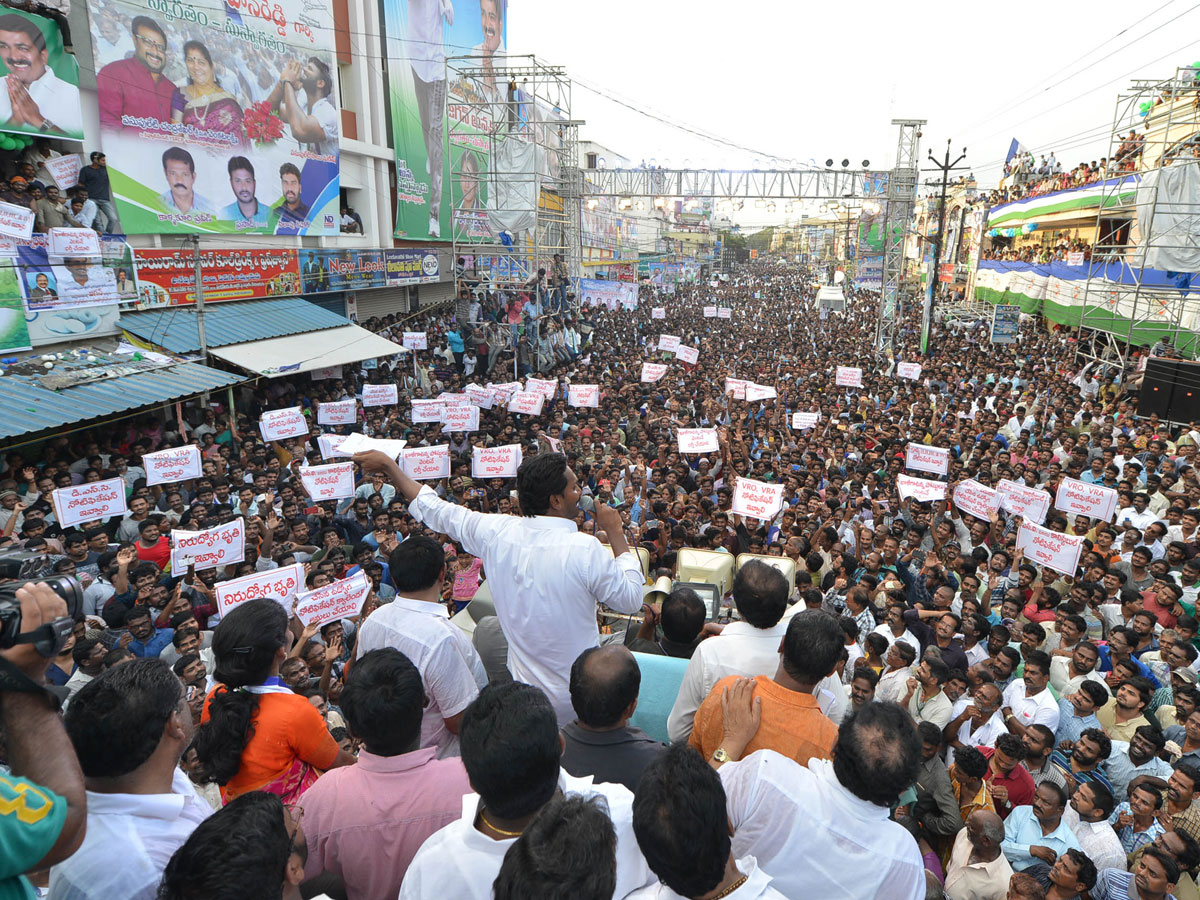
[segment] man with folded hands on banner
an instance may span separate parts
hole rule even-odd
[[[606,533],[611,551],[590,535],[578,532],[575,522],[582,488],[565,455],[541,452],[523,462],[517,472],[517,491],[522,517],[478,513],[440,499],[432,489],[409,478],[395,461],[379,451],[367,451],[353,456],[367,473],[383,471],[409,505],[409,513],[419,522],[460,542],[466,551],[483,559],[500,624],[509,644],[508,667],[514,679],[541,687],[550,697],[561,725],[575,719],[569,691],[569,671],[580,652],[599,643],[595,606],[599,602],[620,613],[631,614],[642,608],[644,578],[638,557],[629,550],[619,512],[605,504],[595,504],[595,526]]]

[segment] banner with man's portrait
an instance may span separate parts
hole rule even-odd
[[[397,237],[451,241],[455,226],[462,235],[481,237],[490,234],[487,178],[490,141],[506,114],[508,86],[494,72],[506,65],[507,0],[461,0],[453,4],[436,0],[384,0],[386,55],[389,60],[389,95],[397,160],[397,217],[395,233]],[[454,67],[470,73],[458,77],[446,67],[446,57],[473,57],[456,62]],[[457,117],[454,138],[451,144],[448,117]]]
[[[291,0],[89,0],[102,142],[121,229],[128,234],[183,233],[262,233],[288,235],[331,235],[339,232],[339,114],[331,4]]]
[[[57,23],[49,18],[4,7],[0,9],[0,78],[0,132],[42,136],[82,142],[84,135],[79,91],[78,67],[74,56],[64,51],[61,33]],[[12,139],[0,139],[0,149],[16,149],[3,142]]]

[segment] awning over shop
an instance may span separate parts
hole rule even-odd
[[[347,325],[313,333],[299,334],[210,349],[211,354],[248,372],[274,377],[360,362],[364,360],[407,353],[405,348],[356,325]]]
[[[349,320],[300,297],[209,303],[205,308],[205,327],[207,346],[211,348],[350,325]],[[175,354],[193,353],[201,350],[196,311],[193,306],[173,306],[123,313],[118,321],[120,327],[134,337]]]
[[[195,395],[241,382],[244,377],[193,363],[181,363],[53,390],[44,387],[36,376],[10,374],[0,377],[0,440],[41,432]]]

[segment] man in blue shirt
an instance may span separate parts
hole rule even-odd
[[[132,652],[135,656],[153,658],[158,657],[161,651],[172,642],[173,628],[155,629],[152,622],[150,609],[142,604],[129,609],[124,620],[128,632],[119,639],[118,645]]]
[[[1064,790],[1053,782],[1045,781],[1038,786],[1031,806],[1021,806],[1014,808],[1005,822],[1006,837],[1001,846],[1014,871],[1023,871],[1039,861],[1051,864],[1069,848],[1082,850],[1072,830],[1061,820],[1068,799]]]

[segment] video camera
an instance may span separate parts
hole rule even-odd
[[[0,649],[7,649],[18,643],[31,643],[42,657],[50,658],[60,653],[74,627],[74,617],[82,607],[83,588],[75,577],[50,574],[52,565],[47,555],[28,551],[11,550],[0,552]],[[67,615],[22,636],[21,605],[15,593],[23,585],[38,582],[47,584],[67,603]]]

